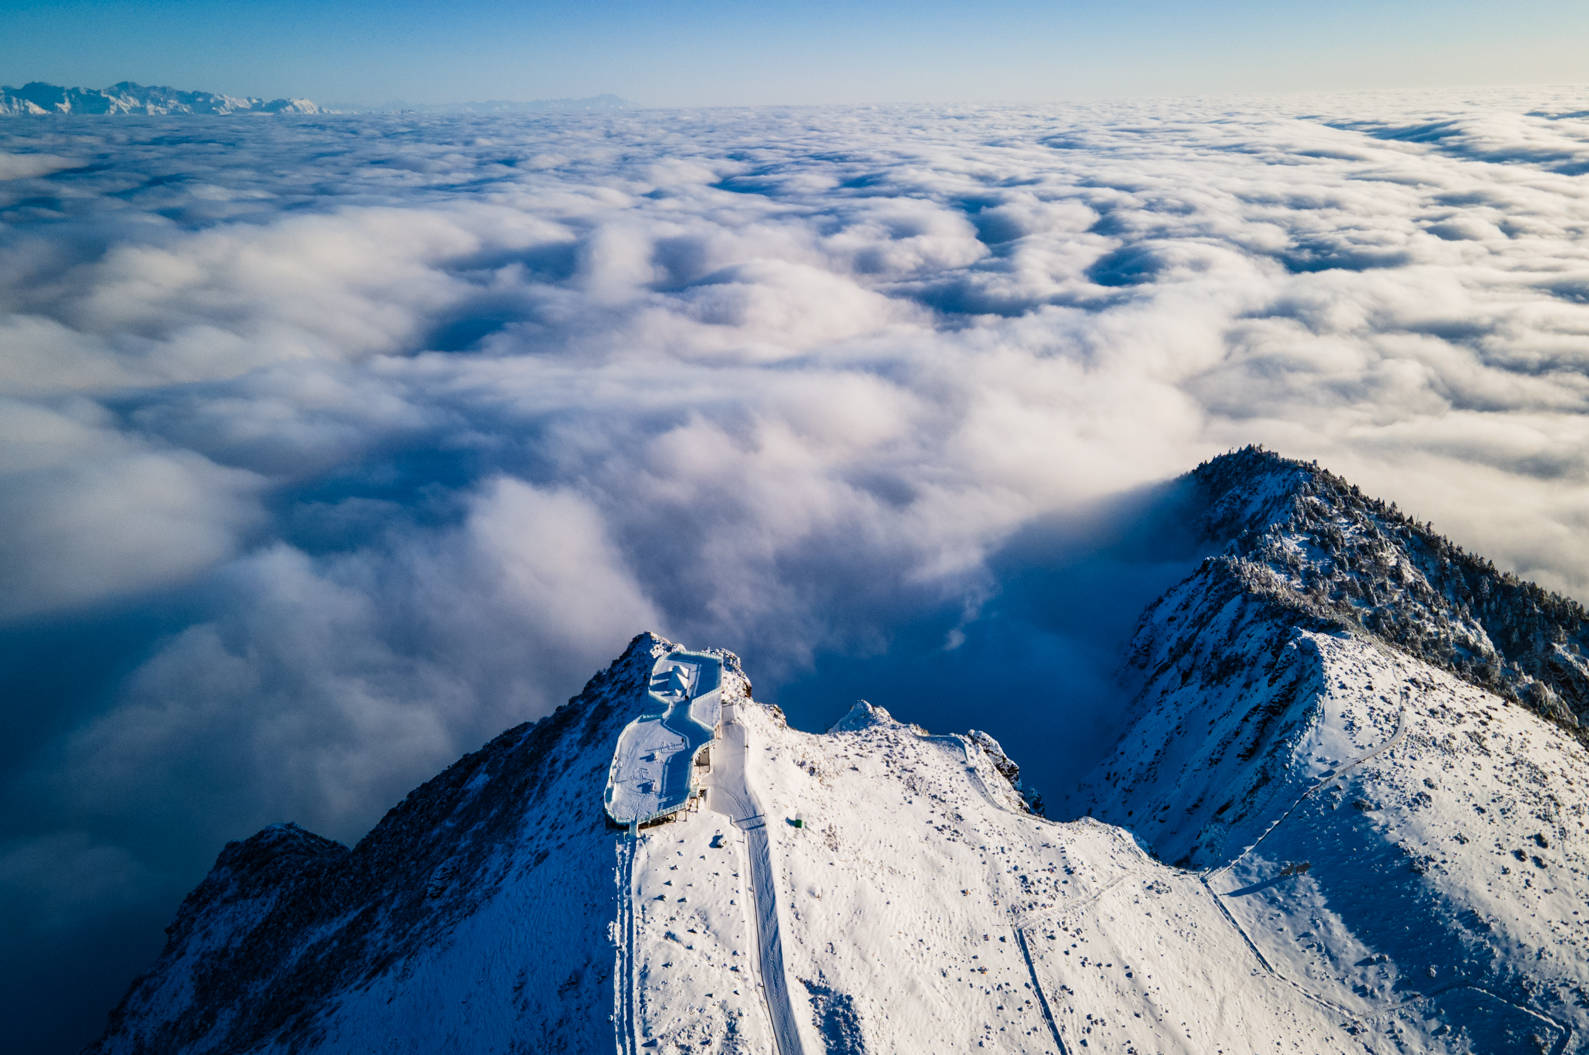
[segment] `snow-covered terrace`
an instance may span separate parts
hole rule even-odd
[[[695,763],[698,753],[714,739],[721,720],[721,662],[712,656],[676,651],[655,662],[646,696],[646,710],[628,724],[618,738],[605,794],[606,813],[619,825],[647,824],[687,807],[696,790]]]

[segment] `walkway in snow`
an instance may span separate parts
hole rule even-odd
[[[1300,794],[1294,802],[1272,820],[1254,841],[1228,862],[1204,870],[1201,874],[1205,884],[1215,875],[1229,871],[1251,854],[1299,807],[1310,797],[1328,787],[1344,774],[1364,764],[1399,744],[1405,735],[1408,711],[1407,690],[1403,688],[1403,698],[1394,732],[1387,740],[1320,777]]]
[[[769,1013],[778,1055],[803,1055],[803,1048],[790,995],[784,965],[773,875],[765,818],[746,777],[747,734],[744,725],[737,721],[732,707],[723,714],[723,734],[714,774],[711,806],[746,832],[761,985]]]
[[[1016,911],[1012,916],[1011,928],[1029,976],[1029,982],[1045,1025],[1060,1055],[1069,1055],[1035,962],[1024,929],[1028,920]],[[994,795],[971,756],[972,745],[967,737],[958,735],[927,735],[924,739],[948,748],[953,753],[957,748],[964,762],[966,773],[985,801],[998,810],[1047,823],[1054,823],[1045,818],[1013,809]],[[1002,873],[993,870],[991,884],[999,903],[1009,905],[1016,904],[1002,890]],[[1105,891],[1121,880],[1120,876],[1105,887]],[[1102,895],[1101,891],[1088,899],[1089,903]],[[1067,912],[1082,906],[1067,906]]]
[[[617,884],[616,961],[614,976],[614,1023],[617,1055],[637,1055],[638,1024],[635,1012],[635,994],[638,981],[634,964],[635,920],[634,862],[639,836],[636,827],[632,826],[630,830],[618,844],[616,875]]]
[[[1019,925],[1012,927],[1018,947],[1027,969],[1035,996],[1045,1023],[1060,1055],[1068,1055],[1068,1051],[1064,1043],[1057,1023],[1055,1019],[1033,959],[1025,933]]]

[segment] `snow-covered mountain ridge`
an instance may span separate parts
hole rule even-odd
[[[1575,733],[1589,716],[1589,612],[1576,602],[1496,569],[1489,561],[1473,555],[1330,472],[1256,448],[1245,448],[1199,466],[1190,476],[1205,511],[1203,529],[1210,539],[1229,540],[1226,552],[1210,560],[1202,571],[1211,594],[1230,588],[1260,595],[1322,622],[1362,630],[1489,691],[1520,703]]]
[[[1323,470],[1249,448],[1204,465],[1189,477],[1208,537],[1228,544],[1143,613],[1129,659],[1137,684],[1133,726],[1072,802],[1131,831],[1160,858],[1197,871],[1267,964],[1316,998],[1366,1015],[1422,1006],[1455,1051],[1545,1050],[1583,1044],[1589,942],[1581,907],[1589,888],[1583,711],[1586,631],[1582,607],[1496,570]],[[1556,1025],[1536,1034],[1536,1014]]]
[[[40,82],[30,82],[19,87],[0,86],[0,116],[60,114],[141,114],[145,115],[194,114],[222,115],[240,113],[295,114],[316,114],[321,110],[313,101],[301,98],[281,98],[270,100],[257,97],[239,97],[203,91],[180,90],[164,86],[152,86],[125,81],[101,89],[68,88]]]
[[[1095,816],[1060,822],[1028,812],[1015,763],[988,733],[932,734],[862,702],[824,734],[790,729],[776,708],[756,702],[738,658],[719,650],[722,717],[701,782],[708,795],[664,824],[624,831],[607,824],[602,801],[620,732],[646,709],[647,685],[684,649],[647,633],[553,716],[505,733],[414,791],[352,849],[283,825],[228,847],[179,912],[160,962],[129,993],[94,1052],[779,1052],[1553,1052],[1581,1051],[1589,1034],[1589,866],[1586,750],[1568,719],[1519,706],[1537,682],[1568,702],[1573,682],[1542,660],[1541,640],[1581,658],[1582,611],[1492,573],[1322,471],[1249,449],[1204,465],[1186,481],[1208,539],[1229,544],[1145,612],[1130,656],[1139,686],[1132,728],[1077,801]],[[1509,698],[1486,689],[1460,661],[1488,641]],[[1439,647],[1420,655],[1383,629],[1416,617]],[[1508,588],[1534,608],[1515,618],[1485,598]],[[1062,671],[1052,697],[1027,705],[1064,706]]]

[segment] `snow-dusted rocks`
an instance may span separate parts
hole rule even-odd
[[[1589,720],[1589,612],[1575,602],[1496,569],[1489,561],[1469,553],[1328,471],[1251,447],[1217,458],[1188,475],[1206,536],[1224,547],[1198,574],[1213,580],[1206,588],[1224,597],[1230,590],[1271,601],[1299,619],[1369,635],[1572,729]],[[1184,625],[1169,636],[1186,639]]]
[[[1589,768],[1580,723],[1585,629],[1582,608],[1491,569],[1321,470],[1247,450],[1199,469],[1211,534],[1227,533],[1229,547],[1149,608],[1139,627],[1131,660],[1142,682],[1135,725],[1091,779],[1082,799],[1098,817],[1134,831],[1159,857],[1197,870],[1272,973],[1360,1021],[1393,1022],[1401,1047],[1418,1031],[1443,1051],[1561,1051],[1582,1044],[1589,1032],[1589,949],[1583,906],[1589,902]]]
[[[850,710],[829,728],[829,732],[834,733],[861,730],[878,723],[889,723],[894,720],[886,709],[872,704],[865,700],[857,700]]]

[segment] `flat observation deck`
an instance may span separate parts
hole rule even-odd
[[[627,725],[618,738],[604,796],[607,815],[620,826],[652,823],[684,808],[695,793],[695,761],[699,752],[714,740],[721,720],[721,662],[714,657],[686,652],[673,652],[655,662],[648,687],[644,711]]]

